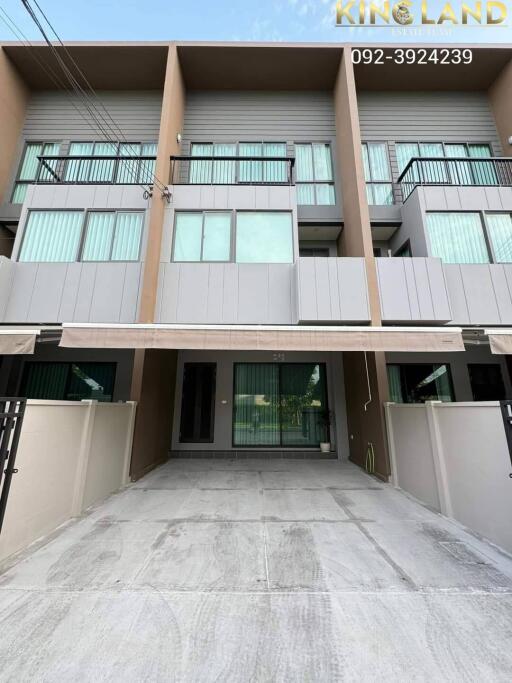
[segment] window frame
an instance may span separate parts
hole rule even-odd
[[[405,169],[407,165],[401,171],[398,164],[397,145],[404,144],[415,144],[418,149],[418,157],[423,158],[420,152],[420,144],[438,144],[443,146],[443,157],[437,157],[440,159],[450,159],[451,157],[446,157],[446,146],[453,145],[463,145],[466,149],[468,151],[470,146],[487,146],[491,152],[491,156],[488,158],[495,158],[494,148],[492,143],[488,141],[479,141],[463,142],[435,140],[430,141],[424,140],[394,140],[392,143],[395,155],[396,166],[398,175],[397,176],[397,180]],[[468,152],[468,160],[479,158],[477,157],[470,157]]]
[[[311,146],[313,178],[315,175],[315,170],[313,152],[313,145],[323,145],[328,146],[331,165],[332,175],[332,179],[328,181],[326,180],[316,180],[316,178],[310,181],[297,181],[297,163],[295,163],[295,167],[294,178],[296,186],[305,185],[314,185],[314,194],[315,200],[314,204],[300,204],[298,201],[298,206],[321,206],[319,207],[333,206],[337,206],[336,177],[334,159],[332,151],[332,140],[327,141],[297,140],[293,142],[295,159],[297,159],[296,149],[298,145],[307,145]],[[317,185],[327,185],[332,186],[334,199],[332,204],[323,204],[318,203],[317,192]]]
[[[510,264],[512,261],[502,261],[497,259],[489,227],[489,223],[486,216],[493,215],[508,215],[512,223],[512,211],[497,210],[489,211],[485,211],[480,211],[483,227],[490,258],[490,263],[497,264]]]
[[[87,263],[137,263],[141,262],[141,253],[144,236],[145,220],[145,211],[136,209],[105,209],[88,209],[84,211],[85,216],[83,222],[78,255],[76,262]],[[115,218],[114,225],[110,247],[108,260],[83,260],[83,252],[85,245],[90,214],[97,214],[95,213],[110,214],[114,214]],[[137,253],[139,256],[135,259],[111,260],[117,228],[118,214],[128,214],[126,213],[142,214],[142,221]]]
[[[402,395],[404,387],[402,375],[402,367],[427,366],[432,366],[432,372],[435,372],[436,368],[442,366],[446,366],[449,386],[452,400],[448,402],[444,401],[443,403],[453,403],[457,401],[451,366],[451,363],[447,362],[440,362],[436,361],[432,362],[414,362],[410,361],[404,362],[390,362],[386,362],[386,371],[388,376],[387,368],[390,366],[398,366],[400,369],[400,379]],[[398,403],[398,405],[424,405],[426,401],[419,402],[406,402]]]
[[[172,243],[171,246],[171,262],[183,264],[198,263],[219,263],[217,264],[233,263],[234,251],[235,246],[234,243],[235,237],[234,232],[236,211],[231,209],[193,209],[181,210],[174,211]],[[213,260],[203,260],[204,232],[206,214],[230,214],[230,234],[229,247],[230,251],[228,260]],[[189,260],[178,260],[174,258],[175,252],[177,228],[177,219],[180,214],[201,214],[201,232],[200,259],[195,261]]]
[[[240,163],[244,161],[244,157],[240,157],[240,145],[247,144],[258,144],[263,146],[267,144],[282,144],[285,148],[285,156],[288,156],[288,143],[283,140],[254,140],[238,139],[234,141],[212,141],[211,139],[204,141],[190,141],[189,153],[190,159],[190,163],[187,175],[187,184],[198,185],[204,184],[217,186],[250,185],[290,185],[289,179],[281,182],[275,181],[271,183],[263,180],[259,181],[240,181]],[[236,149],[233,157],[234,167],[234,182],[230,183],[221,183],[213,182],[213,164],[215,161],[214,150],[216,145],[233,145]],[[212,149],[212,157],[211,155],[212,166],[209,174],[210,178],[208,183],[190,183],[191,169],[194,158],[192,153],[194,145],[210,145]],[[264,156],[263,149],[260,156]],[[250,157],[247,157],[247,161],[250,161]],[[262,160],[262,171],[264,162]],[[207,155],[198,155],[202,157]]]
[[[372,202],[373,203],[368,202],[369,206],[393,206],[396,204],[396,200],[390,151],[390,140],[366,140],[361,142],[361,146],[366,147],[368,159],[369,160],[368,146],[373,144],[378,145],[385,145],[386,149],[386,154],[389,177],[389,181],[370,180],[365,179],[365,183],[366,187],[370,186],[372,193],[372,199],[374,198],[373,191],[373,185],[389,185],[391,189],[391,203],[387,204],[379,204]],[[368,168],[370,176],[372,176],[371,164],[368,161]],[[363,161],[363,172],[364,170],[364,159]],[[368,194],[367,196],[367,202],[368,200]]]
[[[292,261],[287,263],[295,263],[296,249],[293,228],[293,211],[284,209],[269,210],[249,209],[231,209],[227,210],[219,209],[195,209],[181,210],[174,211],[173,228],[170,262],[184,264],[197,263],[216,264],[239,263],[236,259],[237,233],[237,219],[238,213],[242,213],[273,214],[280,213],[289,214],[291,221],[291,233]],[[220,261],[202,260],[204,237],[204,225],[205,221],[204,216],[208,213],[217,213],[230,214],[230,253],[229,260]],[[191,261],[175,260],[176,230],[177,218],[179,214],[202,214],[201,237],[201,260]],[[261,261],[263,262],[253,262],[267,264],[276,262]]]
[[[114,361],[72,360],[68,361],[36,360],[28,360],[23,363],[22,371],[20,374],[18,393],[21,393],[25,383],[28,371],[28,367],[32,365],[56,365],[68,367],[64,391],[64,398],[55,400],[72,401],[78,403],[82,400],[89,400],[85,399],[75,400],[67,398],[71,381],[72,365],[84,365],[89,364],[109,366],[113,366],[112,385],[112,396],[110,401],[100,401],[106,403],[113,403],[115,395],[117,374],[118,372],[118,362]]]
[[[143,177],[141,180],[142,170],[141,162],[138,165],[136,178],[129,183],[124,182],[122,183],[117,181],[119,166],[119,160],[127,159],[138,160],[143,156],[142,149],[145,144],[154,144],[158,150],[158,140],[152,141],[121,141],[117,140],[111,142],[107,140],[82,140],[72,139],[67,143],[66,157],[73,156],[81,156],[70,154],[70,149],[73,144],[92,144],[92,150],[90,155],[83,156],[95,157],[94,153],[97,145],[110,144],[116,148],[116,152],[109,156],[117,157],[113,160],[112,179],[107,182],[90,180],[91,170],[94,159],[90,158],[90,163],[87,169],[87,180],[72,181],[70,184],[90,184],[94,185],[101,184],[124,185],[136,185],[143,184]],[[138,156],[121,156],[120,151],[121,145],[140,145],[140,151]],[[69,160],[65,160],[64,175],[67,171]]]
[[[25,140],[23,150],[21,156],[12,186],[12,190],[10,196],[10,203],[17,205],[21,204],[13,202],[14,195],[19,185],[25,185],[34,184],[37,178],[37,171],[34,179],[24,180],[20,180],[19,178],[26,156],[29,145],[42,145],[42,150],[41,155],[44,155],[44,149],[46,145],[59,145],[59,154],[63,145],[63,140]]]
[[[140,263],[142,247],[144,240],[144,235],[146,219],[145,210],[141,209],[79,209],[67,208],[63,209],[43,208],[32,208],[27,211],[23,226],[20,244],[16,254],[16,262],[20,262],[20,258],[26,237],[26,230],[31,214],[37,212],[82,213],[82,221],[76,254],[74,260],[70,261],[21,261],[25,263]],[[101,260],[82,260],[83,249],[85,242],[86,232],[90,213],[112,213],[116,214],[116,221],[114,228],[110,255],[112,252],[118,213],[136,213],[142,215],[142,220],[141,233],[138,248],[138,258],[135,260],[109,260],[105,261]]]

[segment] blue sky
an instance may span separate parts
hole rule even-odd
[[[335,27],[335,0],[215,0],[210,2],[202,0],[69,0],[38,0],[63,39],[72,40],[216,40],[330,42],[402,42],[445,42],[512,43],[512,28],[491,28],[417,29],[408,32],[396,29],[341,29]],[[28,16],[20,0],[0,0],[0,6],[8,13],[31,40],[38,40],[40,36]],[[14,40],[13,36],[0,20],[0,40]],[[433,15],[441,4],[440,0],[429,0]],[[508,7],[512,25],[512,5],[505,0]],[[460,0],[452,0],[454,9]],[[475,0],[466,0],[471,6]]]

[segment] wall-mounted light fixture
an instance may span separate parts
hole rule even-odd
[[[182,137],[181,133],[178,132],[176,136],[176,140],[178,144],[181,144],[182,138]]]
[[[509,146],[510,145],[512,145],[512,137],[511,135],[508,139]]]

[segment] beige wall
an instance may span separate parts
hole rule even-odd
[[[13,168],[18,150],[18,144],[24,121],[29,92],[15,68],[5,54],[4,50],[0,46],[0,117],[1,121],[0,132],[0,203],[7,200],[6,193],[9,187],[9,183],[13,173]]]
[[[421,405],[387,403],[386,409],[393,478],[395,485],[407,491],[423,502],[504,548],[512,553],[512,482],[509,477],[511,462],[499,402],[442,403],[429,402]]]
[[[172,44],[169,49],[163,99],[155,175],[163,184],[168,185],[170,174],[170,156],[179,154],[180,146],[177,140],[177,135],[182,132],[185,106],[185,87],[176,46]],[[159,189],[155,186],[151,202],[147,245],[139,314],[139,322],[146,323],[154,322],[164,219],[165,211],[167,204]]]
[[[502,146],[503,152],[505,156],[512,156],[512,146],[508,141],[512,134],[512,59],[503,70],[489,90],[489,96],[491,104]]]
[[[95,401],[69,402],[29,400],[26,409],[15,466],[20,471],[13,476],[0,543],[0,561],[25,548],[31,543],[53,531],[60,525],[128,483],[128,472],[135,411],[135,403],[104,404]]]

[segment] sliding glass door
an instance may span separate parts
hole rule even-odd
[[[234,386],[233,445],[237,447],[318,447],[321,441],[328,440],[328,431],[326,426],[327,396],[325,364],[311,363],[277,364],[273,363],[241,363],[234,366]]]

